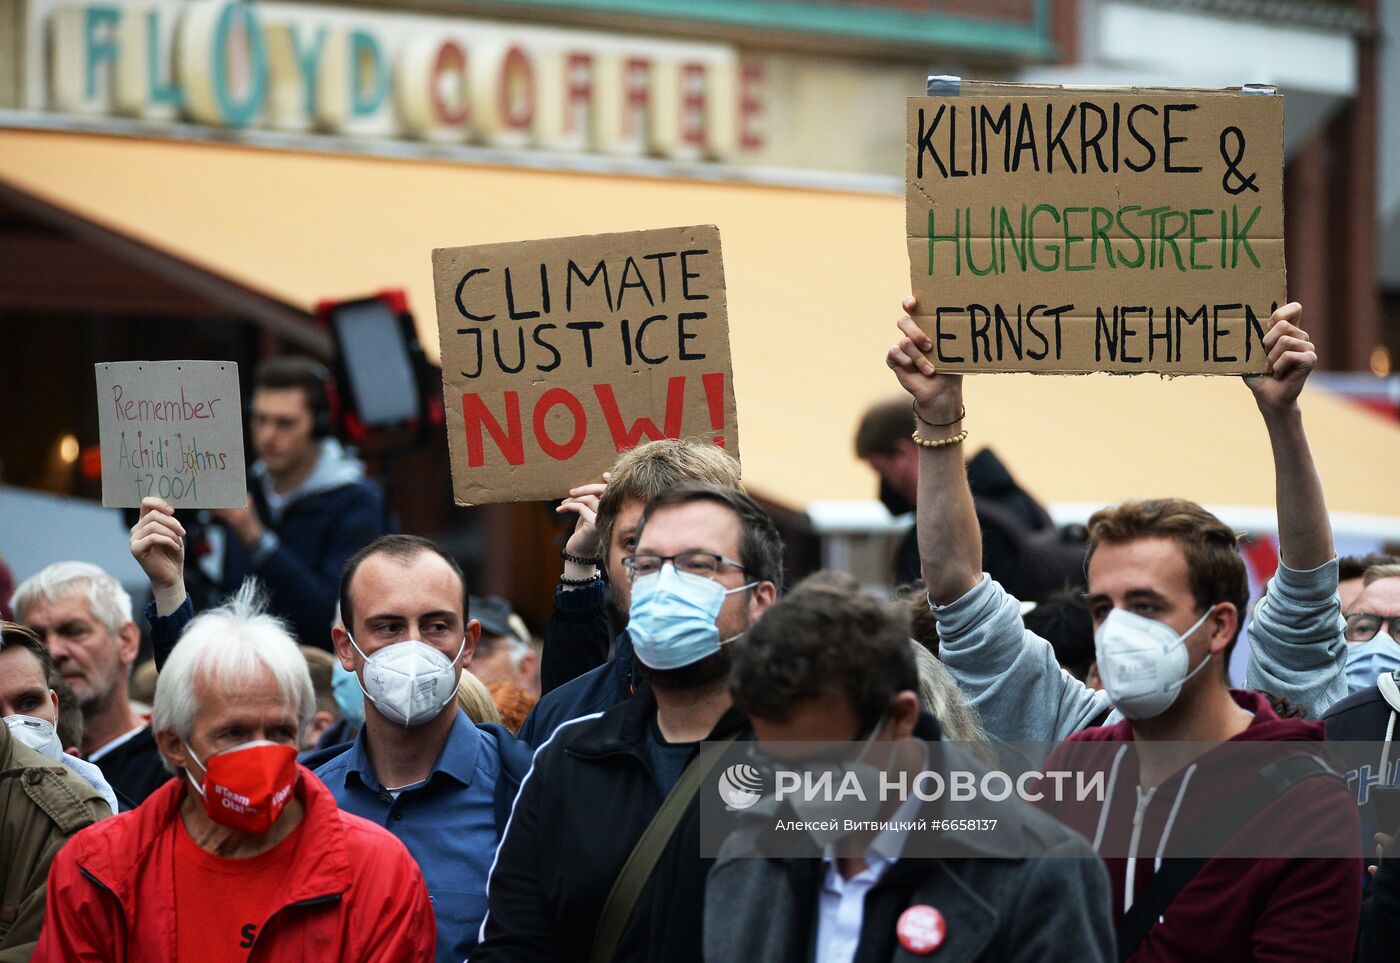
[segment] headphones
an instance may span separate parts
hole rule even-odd
[[[307,373],[315,379],[316,386],[313,391],[308,383],[308,401],[313,414],[312,437],[318,440],[331,436],[340,411],[340,400],[336,382],[330,370],[322,364],[308,359],[304,363]]]

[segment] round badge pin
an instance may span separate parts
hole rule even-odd
[[[922,904],[911,906],[903,912],[897,922],[897,937],[902,947],[913,954],[924,955],[932,953],[939,949],[946,938],[947,926],[943,915],[934,907]]]

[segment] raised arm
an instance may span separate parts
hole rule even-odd
[[[1317,363],[1317,355],[1302,323],[1302,306],[1295,302],[1282,306],[1271,316],[1263,345],[1269,353],[1268,373],[1247,379],[1267,429],[1273,453],[1281,566],[1251,618],[1247,685],[1289,699],[1316,718],[1347,694],[1343,626],[1337,594],[1337,574],[1331,528],[1321,484],[1304,429],[1298,399],[1306,379]]]
[[[610,476],[604,472],[604,483],[589,483],[572,489],[555,511],[577,515],[575,530],[565,544],[561,581],[555,592],[554,607],[546,628],[540,671],[541,691],[546,693],[606,663],[612,640],[608,587],[598,576],[607,554],[597,524],[599,502]]]
[[[940,605],[952,604],[981,582],[982,541],[964,461],[962,376],[938,373],[926,355],[934,346],[907,313],[897,324],[903,338],[889,350],[886,361],[905,390],[912,396],[911,433],[917,423],[916,443],[919,447],[919,476],[917,506],[917,534],[923,574],[932,601]],[[903,301],[906,312],[912,312],[918,303],[912,297]],[[942,443],[930,448],[926,443]]]
[[[983,574],[980,530],[966,473],[963,444],[959,440],[934,447],[920,446],[917,528],[923,572],[938,625],[942,661],[981,715],[989,735],[1005,741],[1049,741],[1061,739],[1100,719],[1108,709],[1108,700],[1059,668],[1050,643],[1025,630],[1018,602]],[[919,436],[929,442],[956,438],[963,432],[962,376],[937,373],[925,353],[932,350],[931,342],[907,315],[898,322],[902,339],[888,351],[886,362],[913,400],[911,433],[917,418]],[[914,300],[904,301],[906,313],[915,309]]]
[[[130,533],[130,551],[150,581],[153,597],[145,612],[151,629],[154,654],[157,670],[161,669],[183,630],[195,613],[184,582],[185,544],[185,529],[175,516],[174,509],[162,499],[149,497],[142,500],[139,518]]]
[[[1268,433],[1273,453],[1280,552],[1281,560],[1295,571],[1307,571],[1318,568],[1335,557],[1332,534],[1319,473],[1312,458],[1298,400],[1307,377],[1317,365],[1317,356],[1308,334],[1302,328],[1302,306],[1295,301],[1280,307],[1271,317],[1264,341],[1270,360],[1269,373],[1244,379],[1253,393]]]

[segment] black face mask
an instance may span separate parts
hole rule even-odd
[[[901,494],[886,480],[882,476],[879,489],[878,499],[891,515],[897,516],[915,511],[916,505]]]

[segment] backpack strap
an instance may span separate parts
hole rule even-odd
[[[610,963],[642,892],[651,877],[662,854],[702,784],[728,746],[740,736],[738,731],[722,739],[705,743],[690,762],[633,848],[613,885],[600,914],[589,959],[591,963]]]
[[[1340,778],[1326,762],[1314,755],[1302,755],[1281,760],[1260,770],[1247,788],[1219,811],[1228,815],[1210,827],[1204,837],[1207,845],[1213,853],[1250,822],[1264,808],[1304,779],[1320,776]],[[1176,897],[1211,857],[1196,856],[1167,858],[1128,911],[1116,922],[1116,933],[1119,961],[1126,961]]]

